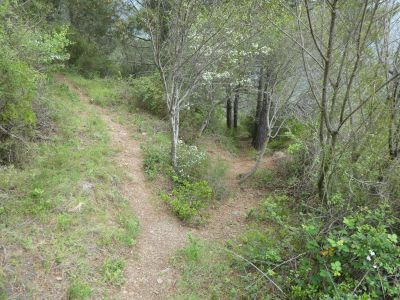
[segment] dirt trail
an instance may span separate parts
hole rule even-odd
[[[119,151],[115,157],[115,162],[127,172],[129,180],[121,184],[121,191],[123,195],[129,202],[139,220],[140,230],[136,245],[133,249],[132,259],[128,259],[125,273],[127,280],[119,295],[115,295],[117,299],[167,299],[174,294],[176,283],[179,277],[179,272],[169,262],[170,258],[176,251],[184,246],[189,233],[211,240],[225,240],[239,233],[246,224],[246,214],[248,210],[256,205],[260,197],[256,192],[249,190],[243,190],[236,185],[236,175],[243,173],[252,165],[250,160],[240,160],[229,157],[228,153],[224,153],[224,159],[232,166],[228,175],[228,184],[232,192],[232,196],[211,212],[209,221],[205,227],[197,229],[186,227],[172,214],[165,204],[158,201],[151,188],[146,181],[142,166],[143,159],[140,147],[141,139],[132,139],[126,127],[113,121],[113,113],[103,108],[90,104],[89,98],[76,85],[61,74],[56,74],[57,80],[66,83],[72,91],[76,93],[80,99],[93,107],[105,121],[110,131],[112,145]]]

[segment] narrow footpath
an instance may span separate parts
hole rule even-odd
[[[145,179],[143,168],[143,157],[140,146],[145,137],[133,138],[126,127],[113,120],[114,114],[107,109],[91,104],[87,95],[71,81],[61,74],[57,74],[55,79],[68,85],[71,91],[77,94],[80,99],[92,107],[102,118],[109,128],[112,146],[118,151],[115,157],[115,163],[125,170],[128,179],[120,185],[121,193],[129,202],[130,206],[139,219],[140,232],[136,240],[136,244],[132,249],[132,258],[127,260],[125,275],[127,280],[119,295],[115,295],[117,299],[168,299],[174,295],[179,274],[179,270],[175,269],[170,262],[170,257],[186,244],[188,233],[207,239],[224,241],[240,233],[246,224],[246,215],[249,209],[256,206],[260,198],[260,194],[250,190],[244,190],[237,186],[236,175],[243,173],[251,167],[252,161],[229,157],[229,153],[218,153],[218,157],[226,161],[230,168],[226,183],[231,190],[231,197],[211,212],[209,222],[204,227],[196,229],[187,227],[175,217],[164,203],[160,202],[149,184]],[[273,165],[268,160],[265,165]]]

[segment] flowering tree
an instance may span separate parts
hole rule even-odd
[[[188,100],[193,91],[199,86],[205,73],[211,66],[219,61],[232,44],[231,39],[234,26],[231,18],[234,14],[235,5],[224,3],[208,5],[199,0],[161,0],[144,2],[145,12],[145,21],[152,44],[155,64],[157,67],[164,86],[166,100],[171,126],[171,158],[172,166],[177,170],[177,146],[179,138],[180,118],[181,109],[188,105]]]

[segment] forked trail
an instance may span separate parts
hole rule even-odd
[[[126,128],[113,120],[113,113],[103,108],[93,105],[92,106],[106,123],[110,131],[112,145],[118,152],[115,157],[115,163],[126,171],[128,179],[120,185],[121,193],[129,202],[132,209],[138,217],[140,228],[140,232],[132,252],[132,257],[128,259],[125,273],[127,280],[119,295],[115,295],[117,299],[167,299],[173,296],[179,273],[170,263],[170,257],[185,245],[188,233],[208,239],[217,240],[225,240],[240,232],[246,224],[246,214],[249,209],[255,206],[259,199],[259,195],[252,191],[242,191],[235,183],[235,174],[244,173],[253,162],[247,160],[243,161],[225,156],[221,158],[231,165],[231,170],[228,175],[228,185],[232,192],[232,196],[212,212],[208,224],[203,228],[195,229],[185,226],[172,214],[165,204],[158,201],[151,187],[151,183],[146,182],[143,170],[143,159],[140,144],[145,137],[133,138]],[[68,85],[70,89],[78,95],[80,99],[90,105],[88,96],[72,82],[59,73],[55,78]]]

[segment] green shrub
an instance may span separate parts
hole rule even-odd
[[[287,205],[289,202],[289,197],[285,195],[277,194],[269,196],[262,202],[261,207],[257,208],[253,208],[253,209],[249,211],[248,218],[253,219],[264,222],[265,221],[271,221],[277,224],[281,225],[285,225],[288,221],[288,212]]]
[[[207,181],[211,188],[212,188],[213,192],[214,199],[219,201],[225,199],[230,195],[230,191],[227,186],[225,178],[225,175],[228,167],[224,161],[220,160],[214,160],[212,161],[208,161],[207,165],[208,165],[205,175],[203,175],[203,179]]]
[[[186,180],[193,181],[204,178],[207,168],[207,159],[206,155],[203,151],[199,150],[197,146],[193,145],[189,145],[185,143],[181,140],[179,140],[177,150],[177,163],[178,165],[177,174],[181,180]]]
[[[249,182],[252,186],[261,189],[270,188],[277,184],[278,179],[275,171],[270,169],[264,168],[259,168],[253,176],[253,177]]]
[[[0,31],[0,50],[2,54],[0,58],[0,97],[3,103],[0,115],[0,125],[2,129],[0,132],[0,158],[2,163],[15,161],[20,159],[20,148],[25,146],[23,140],[26,140],[33,136],[33,129],[37,120],[32,108],[32,102],[36,96],[36,88],[35,86],[38,74],[25,63],[17,58],[16,54],[8,48],[4,46],[4,38]]]
[[[67,295],[68,300],[82,300],[90,298],[92,291],[89,285],[83,282],[81,282],[77,281],[72,283],[68,291],[68,297]]]
[[[129,109],[132,111],[137,107],[147,111],[155,115],[163,117],[167,114],[166,108],[166,104],[164,100],[164,94],[162,86],[160,79],[158,75],[153,75],[149,76],[135,78],[131,78],[129,82],[132,88],[131,90],[131,94],[128,100]]]
[[[186,180],[182,183],[174,188],[171,195],[163,194],[161,195],[162,199],[168,203],[171,207],[174,212],[180,218],[191,223],[198,223],[202,221],[201,214],[201,209],[205,208],[208,205],[212,198],[212,190],[206,181],[200,181],[192,183]]]
[[[200,255],[201,250],[202,252],[202,246],[203,246],[200,242],[200,240],[194,237],[190,234],[188,234],[188,243],[181,251],[181,252],[184,256],[186,260],[194,262],[199,260]]]
[[[0,5],[0,57],[0,97],[1,101],[0,122],[0,163],[7,163],[19,161],[26,155],[25,151],[28,147],[29,142],[34,135],[34,130],[36,123],[36,116],[33,109],[33,103],[38,97],[37,91],[39,83],[43,78],[42,70],[48,70],[57,63],[64,61],[69,57],[64,48],[70,43],[66,37],[67,29],[63,27],[55,28],[51,31],[30,28],[18,5],[14,8],[15,2],[3,1]]]
[[[259,222],[268,221],[268,227],[262,231],[260,226],[245,233],[242,237],[236,251],[251,261],[266,273],[294,299],[382,299],[385,294],[390,300],[400,296],[400,290],[397,276],[400,270],[398,262],[400,251],[398,237],[392,230],[398,220],[392,217],[389,208],[383,205],[374,210],[362,209],[355,214],[350,213],[329,230],[324,227],[325,222],[321,222],[309,213],[301,217],[303,224],[299,224],[298,215],[292,217],[289,209],[290,201],[286,196],[273,196],[266,199],[260,208],[251,211],[249,217]],[[262,275],[243,276],[245,285],[257,280],[257,277]],[[254,293],[261,294],[266,292],[261,285],[254,284]],[[243,267],[243,263],[238,263],[239,269]],[[272,231],[271,225],[275,226]]]
[[[70,55],[69,63],[74,70],[87,78],[92,79],[98,77],[112,76],[117,74],[119,70],[116,70],[116,64],[109,59],[106,54],[97,43],[73,29],[72,29],[69,34],[68,38],[72,41],[68,48]]]
[[[125,267],[125,261],[122,259],[117,259],[107,258],[104,262],[102,268],[103,277],[105,281],[113,285],[120,286],[124,284],[125,282],[123,271]]]
[[[160,174],[164,175],[169,176],[173,173],[170,161],[170,152],[169,137],[163,134],[157,134],[145,143],[141,147],[143,152],[144,158],[144,170],[148,178],[152,180],[156,178]]]
[[[306,247],[308,254],[299,261],[299,267],[293,280],[292,289],[293,295],[298,298],[309,298],[313,299],[323,297],[351,298],[355,295],[361,299],[382,299],[386,296],[392,299],[400,297],[400,287],[398,283],[399,266],[400,248],[398,237],[395,233],[391,233],[390,226],[394,225],[396,221],[391,217],[387,206],[382,206],[373,211],[365,209],[358,213],[344,217],[342,225],[337,227],[326,235],[321,235],[318,227],[313,224],[303,224],[303,235],[307,237]]]

